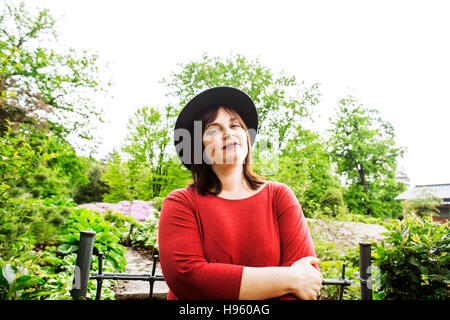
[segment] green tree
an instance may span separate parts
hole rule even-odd
[[[103,202],[103,195],[109,193],[110,189],[106,183],[100,180],[105,169],[103,166],[98,165],[94,165],[89,169],[88,174],[88,183],[81,185],[77,188],[73,199],[77,204],[96,202]]]
[[[126,144],[122,149],[129,159],[128,163],[130,170],[130,186],[132,186],[134,197],[143,200],[149,200],[162,195],[162,191],[168,184],[174,188],[179,187],[179,181],[184,182],[191,174],[185,170],[179,170],[177,176],[169,176],[169,170],[174,164],[172,154],[170,150],[172,143],[171,115],[173,114],[173,108],[169,105],[162,111],[149,107],[143,107],[137,110],[130,119],[128,127],[129,131]]]
[[[122,160],[121,156],[117,151],[113,151],[108,162],[104,173],[100,179],[103,182],[108,185],[110,189],[109,193],[104,194],[103,201],[112,203],[123,200],[132,200],[132,196],[130,195],[129,182],[129,169],[127,165]]]
[[[259,138],[277,137],[280,142],[280,149],[284,148],[287,141],[295,135],[295,128],[291,125],[312,115],[312,107],[318,103],[319,95],[317,82],[308,88],[304,82],[298,83],[294,76],[288,76],[281,72],[276,76],[268,67],[262,66],[258,59],[250,60],[240,54],[232,55],[226,58],[210,57],[204,54],[200,61],[193,61],[178,65],[181,70],[171,73],[169,78],[161,81],[168,89],[168,97],[176,98],[172,105],[178,105],[176,115],[180,112],[182,107],[199,92],[217,86],[229,86],[239,88],[248,94],[255,103],[258,112],[259,122]]]
[[[106,83],[100,75],[100,69],[97,56],[86,51],[78,52],[71,48],[63,48],[57,52],[58,37],[55,28],[55,21],[47,9],[30,11],[26,8],[24,3],[1,1],[0,22],[0,89],[1,93],[0,106],[0,135],[6,131],[6,120],[10,121],[14,127],[21,123],[31,124],[35,127],[47,127],[57,136],[65,138],[71,133],[85,139],[92,139],[89,126],[95,126],[97,121],[102,121],[101,117],[103,112],[99,106],[92,103],[92,97],[105,89]],[[51,47],[46,46],[47,42]]]
[[[327,213],[332,215],[333,216],[337,216],[337,215],[345,210],[345,204],[343,198],[343,196],[341,190],[335,187],[329,187],[322,196],[320,200],[320,205],[322,210]]]
[[[23,135],[26,135],[31,149],[35,152],[40,152],[44,154],[51,154],[52,158],[40,160],[33,169],[28,172],[28,177],[17,183],[14,188],[9,191],[9,195],[15,197],[29,193],[35,198],[45,198],[54,196],[66,199],[73,198],[77,188],[81,185],[88,183],[87,171],[91,164],[92,159],[84,157],[78,156],[72,146],[62,139],[51,134],[47,129],[41,128],[32,128],[28,125],[21,124],[21,131]],[[16,129],[13,134],[19,134],[18,128]]]
[[[18,130],[14,131],[8,126],[3,136],[0,136],[0,204],[8,198],[11,192],[23,183],[30,177],[42,161],[48,160],[55,156],[53,154],[47,154],[42,146],[39,146],[35,148],[32,147],[29,136],[23,132]],[[43,143],[44,147],[49,142],[50,138],[47,138]]]
[[[339,183],[333,175],[331,168],[331,163],[330,156],[326,149],[326,145],[322,140],[318,134],[306,129],[297,126],[297,132],[293,139],[289,140],[288,144],[283,150],[278,160],[279,167],[273,175],[266,175],[274,180],[283,182],[289,185],[296,195],[302,205],[304,213],[309,216],[313,216],[319,208],[322,196],[329,187],[339,187]]]
[[[394,201],[394,197],[403,191],[405,187],[404,183],[396,181],[395,176],[399,157],[403,156],[404,148],[395,146],[395,139],[394,128],[389,122],[382,120],[377,110],[364,108],[354,97],[349,96],[340,100],[335,118],[332,121],[331,136],[329,143],[332,159],[335,163],[337,172],[345,180],[347,187],[344,197],[346,204],[351,212],[378,216],[395,215],[401,213],[401,206],[398,202]]]

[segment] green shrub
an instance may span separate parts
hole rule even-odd
[[[97,166],[93,166],[89,171],[88,175],[89,177],[89,183],[79,186],[76,191],[74,197],[74,201],[78,204],[88,203],[95,202],[102,202],[104,195],[108,193],[110,189],[108,185],[100,179],[104,170]]]
[[[124,256],[126,249],[120,243],[120,238],[121,230],[112,223],[104,218],[102,213],[99,213],[82,208],[80,209],[74,209],[72,214],[65,225],[60,230],[57,239],[60,243],[57,250],[65,254],[76,252],[78,246],[80,231],[92,231],[96,232],[94,247],[94,254],[104,252],[104,266],[111,267],[112,272],[125,272],[126,261]]]
[[[370,216],[361,214],[343,213],[339,213],[335,218],[335,220],[340,221],[354,222],[358,222],[368,224],[373,224],[386,225],[386,223],[384,219]]]
[[[57,232],[57,227],[64,223],[64,216],[54,207],[48,207],[41,201],[30,198],[27,199],[21,198],[16,199],[12,198],[0,205],[0,243],[2,243],[0,250],[0,256],[8,259],[14,256],[20,255],[24,251],[30,250],[32,246],[42,242],[48,243],[53,242]]]
[[[420,218],[413,215],[409,215],[389,228],[388,237],[383,240],[374,255],[374,262],[380,268],[381,285],[375,294],[382,299],[450,299],[449,287],[450,283],[450,239],[448,231],[448,223],[443,225],[433,222],[430,217]]]
[[[121,214],[112,214],[106,215],[84,209],[74,208],[72,202],[65,203],[60,199],[49,199],[45,201],[33,199],[10,199],[0,207],[0,277],[0,299],[70,299],[77,249],[81,230],[95,231],[94,254],[92,258],[91,270],[96,271],[98,267],[98,259],[96,253],[104,252],[104,272],[125,272],[126,261],[124,257],[126,250],[120,243],[121,236],[129,230],[130,220],[136,220],[131,217],[126,217]],[[112,287],[113,281],[104,281],[102,293],[102,299],[116,299]],[[95,281],[90,281],[88,286],[87,299],[94,299],[96,285]]]
[[[0,256],[0,300],[4,300],[19,299],[23,296],[26,296],[30,288],[38,281],[38,277],[35,275],[29,275],[27,267],[31,264],[32,260],[26,262],[26,263],[15,265],[13,261],[4,261]]]
[[[156,222],[150,221],[145,221],[139,223],[133,230],[131,234],[131,246],[142,247],[149,249],[153,252],[158,249],[157,239],[158,237],[158,227]]]
[[[352,284],[344,288],[343,300],[356,300],[360,299],[360,286],[359,281],[356,280],[359,274],[359,255],[358,248],[348,248],[337,245],[332,241],[322,240],[316,240],[314,243],[317,258],[320,260],[320,270],[324,279],[334,279],[341,278],[342,274],[342,267],[344,263],[346,266],[345,273],[346,279],[352,280]],[[340,287],[335,285],[328,285],[321,288],[321,299],[330,300],[338,300]]]
[[[39,164],[52,158],[55,154],[48,154],[43,151],[43,147],[39,146],[33,148],[30,144],[30,138],[26,133],[27,129],[22,127],[18,130],[14,130],[9,125],[6,130],[0,137],[0,202],[6,201],[12,195],[16,195],[20,192],[16,189],[28,179],[32,175]],[[50,141],[49,137],[45,136],[46,140],[44,146]],[[40,194],[41,190],[35,190],[35,192]],[[38,175],[38,179],[43,178]]]
[[[337,188],[331,187],[327,189],[323,195],[320,200],[320,204],[321,208],[324,212],[325,213],[334,216],[345,210],[345,206],[342,194],[340,190]]]

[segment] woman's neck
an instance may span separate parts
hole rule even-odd
[[[228,166],[217,166],[213,167],[213,170],[216,174],[221,182],[222,186],[222,192],[229,194],[238,194],[250,190],[245,180],[243,172],[243,167],[241,163],[240,165],[234,166],[226,165]]]

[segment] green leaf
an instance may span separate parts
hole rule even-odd
[[[12,266],[13,265],[7,264],[2,268],[2,274],[4,278],[8,283],[10,285],[12,284],[16,277],[16,272]]]
[[[410,257],[408,260],[409,263],[415,266],[420,266],[420,264],[415,257]]]
[[[16,292],[20,290],[22,290],[29,287],[33,285],[35,281],[34,277],[27,275],[23,275],[19,277],[18,277],[15,282],[14,285],[14,289]]]
[[[429,268],[425,266],[421,265],[420,267],[419,265],[419,271],[420,269],[421,273],[428,274],[429,272]]]
[[[68,244],[67,243],[59,245],[57,250],[61,252],[62,253],[66,254],[74,252],[77,250],[78,250],[78,245],[72,244]]]

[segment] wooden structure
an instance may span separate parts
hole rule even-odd
[[[437,221],[441,221],[450,220],[450,183],[447,184],[439,184],[421,185],[417,185],[407,190],[401,194],[396,197],[395,200],[406,200],[429,199],[436,199],[439,203],[436,207],[438,210],[438,215],[432,218]]]

